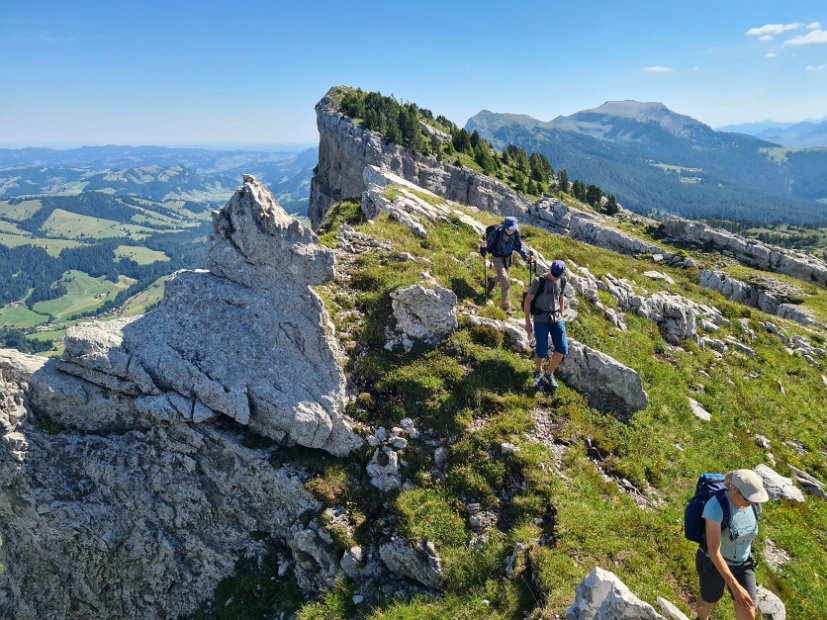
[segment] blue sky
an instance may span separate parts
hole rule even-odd
[[[767,119],[790,121],[827,116],[827,2],[811,0],[594,1],[590,0],[412,2],[347,0],[246,2],[174,0],[3,0],[0,15],[0,145],[165,144],[250,144],[311,143],[317,140],[313,107],[331,85],[348,84],[414,101],[461,124],[481,109],[528,114],[545,121],[616,99],[655,101],[714,126]]]

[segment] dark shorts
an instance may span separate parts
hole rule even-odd
[[[725,585],[723,578],[712,562],[700,548],[696,555],[696,569],[699,577],[701,596],[702,600],[708,603],[716,603],[722,597]],[[754,560],[751,556],[747,561],[739,565],[729,565],[729,569],[740,585],[746,589],[753,601],[757,601],[757,590],[754,570],[755,566]]]
[[[548,358],[549,349],[548,342],[550,334],[552,340],[554,351],[565,356],[568,354],[568,346],[565,326],[565,322],[561,321],[556,323],[539,323],[535,321],[534,324],[535,340],[536,338],[535,350],[537,357],[544,359]]]

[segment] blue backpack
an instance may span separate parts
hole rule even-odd
[[[698,479],[694,496],[686,504],[684,516],[684,532],[687,539],[705,546],[706,524],[702,514],[706,503],[713,496],[717,497],[723,513],[721,528],[723,530],[729,527],[731,516],[725,483],[725,475],[717,473],[707,473],[701,475]],[[752,506],[757,521],[760,514],[760,505],[754,504]]]

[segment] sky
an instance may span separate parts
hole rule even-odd
[[[338,0],[246,2],[242,0],[0,0],[0,146],[71,146],[109,144],[214,145],[312,144],[318,141],[313,106],[332,85],[344,84],[389,94],[444,115],[461,125],[480,110],[526,114],[544,120],[598,106],[608,100],[657,101],[714,127],[769,119],[790,122],[827,116],[827,3],[823,0],[638,0],[446,1]]]

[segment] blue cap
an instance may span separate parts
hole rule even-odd
[[[503,221],[502,226],[503,230],[518,230],[517,219],[512,216],[507,216]]]
[[[553,261],[549,268],[550,271],[553,277],[560,277],[564,272],[566,268],[565,263],[561,260],[557,260]]]

